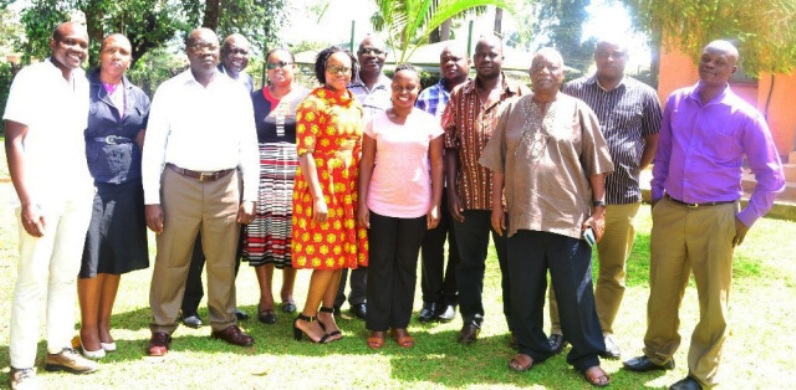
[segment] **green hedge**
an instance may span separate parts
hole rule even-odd
[[[14,77],[11,64],[7,63],[0,63],[0,110],[5,111],[6,103],[12,81]],[[4,121],[0,120],[0,137],[5,135]]]

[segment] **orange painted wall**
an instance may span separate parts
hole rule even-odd
[[[785,163],[790,152],[794,149],[794,134],[796,134],[796,72],[789,75],[776,74],[767,120],[779,153]],[[690,57],[675,50],[670,50],[663,48],[661,52],[661,57],[658,92],[661,101],[664,105],[667,98],[674,90],[694,84],[698,79],[698,67]],[[770,74],[761,74],[758,83],[731,83],[734,92],[758,108],[761,112],[765,112],[765,104],[770,87]]]
[[[783,157],[783,163],[794,148],[794,134],[796,134],[796,72],[789,75],[776,74],[774,78],[774,85],[767,119],[780,156]],[[761,74],[759,80],[758,107],[762,113],[765,109],[765,103],[770,89],[771,81],[771,74]],[[796,161],[790,161],[790,163],[796,163]]]

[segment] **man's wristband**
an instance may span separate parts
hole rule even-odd
[[[592,206],[594,207],[598,207],[600,206],[602,207],[606,207],[606,202],[602,200],[595,200],[592,202]]]

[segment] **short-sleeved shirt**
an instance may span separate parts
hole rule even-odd
[[[381,73],[376,83],[372,88],[368,89],[365,83],[357,76],[347,87],[354,95],[363,108],[366,116],[374,115],[391,107],[391,79]]]
[[[27,132],[23,141],[26,182],[33,202],[43,206],[47,204],[57,204],[66,200],[84,197],[86,193],[93,191],[92,180],[86,162],[84,131],[87,125],[89,102],[89,85],[82,70],[76,69],[72,71],[72,81],[64,80],[62,71],[53,64],[49,58],[44,61],[24,68],[16,76],[11,86],[3,119],[16,122],[27,126]]]
[[[89,74],[90,90],[90,102],[88,126],[85,132],[87,162],[95,183],[120,184],[141,179],[141,148],[134,142],[137,135],[145,129],[149,113],[150,99],[141,89],[131,84],[127,78],[123,78],[120,91],[123,95],[123,105],[121,109],[114,104],[100,81],[99,69]]]
[[[485,168],[505,174],[504,191],[509,218],[508,236],[512,236],[519,230],[543,231],[579,239],[581,235],[581,226],[591,214],[592,189],[589,179],[595,175],[612,173],[613,167],[608,148],[594,113],[583,101],[564,94],[558,94],[555,101],[551,102],[545,113],[541,104],[533,101],[533,95],[524,96],[508,104],[503,113],[490,141],[479,161]]]
[[[504,107],[511,98],[524,95],[528,93],[527,89],[506,79],[504,74],[502,80],[502,91],[499,99],[487,105],[481,104],[476,87],[478,78],[471,80],[459,85],[452,91],[442,119],[442,125],[445,132],[444,143],[446,149],[455,149],[458,153],[458,170],[456,180],[456,191],[465,209],[484,210],[491,210],[492,177],[491,171],[480,165],[478,161],[483,150],[490,138]]]
[[[407,117],[403,125],[395,123],[388,118],[386,111],[369,118],[365,125],[364,132],[376,141],[376,150],[375,166],[369,185],[367,205],[370,210],[381,215],[398,218],[416,218],[427,214],[431,204],[431,186],[428,154],[431,141],[444,134],[438,121],[434,116],[415,108]]]
[[[609,91],[604,90],[599,84],[595,76],[578,78],[567,83],[562,92],[580,99],[587,103],[597,116],[614,164],[614,172],[606,178],[606,203],[611,204],[627,204],[641,202],[641,192],[639,180],[641,160],[645,145],[644,138],[659,133],[662,111],[655,90],[643,83],[626,75],[619,85]]]

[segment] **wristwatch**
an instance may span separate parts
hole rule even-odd
[[[606,202],[603,200],[593,200],[592,205],[594,207],[603,206],[601,207],[606,207]]]

